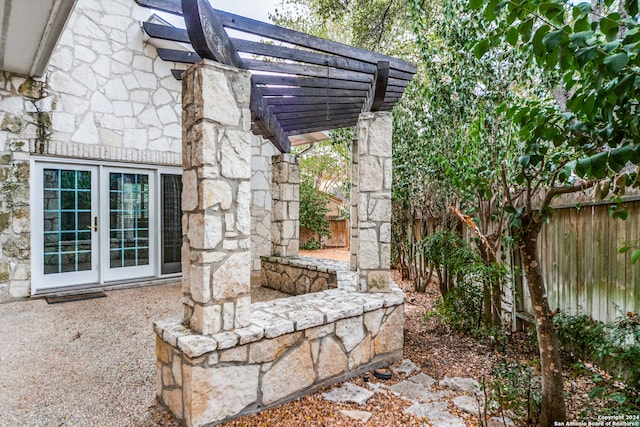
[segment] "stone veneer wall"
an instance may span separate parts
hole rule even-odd
[[[171,69],[180,66],[160,60],[154,47],[146,42],[139,21],[149,18],[150,10],[138,7],[133,0],[79,0],[52,56],[46,74],[39,81],[7,73],[0,74],[0,300],[30,296],[30,257],[29,162],[32,154],[65,158],[179,166],[181,159],[181,85],[171,74]]]
[[[30,257],[29,160],[32,154],[62,158],[120,162],[155,165],[180,166],[182,133],[181,116],[181,83],[172,76],[170,70],[184,65],[162,61],[157,55],[155,48],[146,41],[139,22],[148,18],[151,10],[138,7],[133,0],[79,0],[51,58],[50,64],[42,82],[7,73],[0,74],[0,300],[30,296]],[[253,263],[253,282],[260,285],[260,256],[271,255],[271,158],[278,152],[269,141],[255,135],[252,141],[252,216],[251,251]],[[44,142],[38,138],[38,122],[46,136]]]
[[[285,258],[272,256],[274,257],[262,257],[262,266],[265,276],[265,287],[286,293],[290,295],[302,295],[310,293],[323,291],[332,288],[336,288],[338,284],[338,276],[337,272],[341,269],[348,270],[348,264],[327,260],[323,260],[306,257],[289,257]]]
[[[272,158],[273,168],[272,191],[272,225],[271,229],[272,247],[271,255],[287,257],[297,256],[299,252],[299,216],[300,196],[299,192],[300,178],[299,162],[296,155],[284,153]]]
[[[259,136],[253,136],[251,166],[252,171],[251,186],[252,195],[251,214],[252,219],[251,230],[251,251],[252,263],[251,286],[262,286],[265,282],[261,267],[261,257],[271,255],[271,220],[272,200],[271,193],[272,171],[272,157],[279,152],[271,142]]]
[[[389,293],[355,293],[355,276],[351,275],[351,289],[336,289],[251,305],[251,326],[209,336],[197,335],[184,327],[180,319],[155,322],[157,365],[156,388],[158,400],[188,427],[215,424],[291,400],[365,371],[386,365],[402,358],[404,311],[404,295],[393,283]]]

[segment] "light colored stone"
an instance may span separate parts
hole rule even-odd
[[[341,387],[334,387],[330,392],[322,393],[324,399],[335,402],[347,403],[352,402],[361,405],[365,404],[374,394],[373,392],[349,382],[345,382]]]
[[[229,210],[233,199],[231,186],[226,181],[214,180],[203,180],[201,184],[201,198],[202,204],[199,208],[206,209],[219,204],[219,207],[223,210]]]
[[[388,353],[402,349],[404,337],[403,335],[404,321],[402,306],[398,306],[389,314],[381,327],[379,332],[374,340],[374,349],[376,355]]]
[[[382,308],[377,310],[365,313],[364,318],[364,323],[367,329],[373,336],[377,335],[380,329],[385,312]],[[382,307],[383,302],[379,305]]]
[[[217,304],[205,307],[198,304],[196,304],[193,310],[193,314],[190,320],[190,326],[196,331],[205,335],[211,335],[220,331],[222,328],[221,307]]]
[[[94,120],[93,114],[88,114],[82,121],[76,131],[71,137],[71,141],[77,142],[85,144],[98,144],[100,141],[98,132]]]
[[[409,359],[403,359],[403,360],[399,366],[391,368],[393,369],[391,370],[397,373],[402,373],[406,375],[409,375],[420,370],[417,365],[416,366],[414,362]]]
[[[190,293],[194,301],[201,303],[206,303],[211,301],[211,289],[210,266],[205,266],[191,265],[189,274],[190,280]]]
[[[342,320],[336,323],[336,335],[341,339],[345,349],[347,352],[351,352],[364,338],[366,334],[363,325],[363,318],[360,316]]]
[[[359,160],[359,170],[360,174],[359,187],[359,191],[364,192],[372,192],[381,191],[383,186],[383,171],[378,158],[371,156],[362,156]]]
[[[162,390],[162,400],[165,404],[176,416],[181,417],[182,415],[182,390],[179,388],[171,390]]]
[[[247,346],[241,346],[239,347],[231,348],[220,353],[219,362],[247,362],[247,353],[248,349]]]
[[[349,369],[352,370],[367,363],[371,361],[372,355],[372,343],[371,336],[367,335],[356,348],[353,349],[349,354]]]
[[[249,354],[249,363],[259,363],[270,362],[278,358],[286,351],[300,338],[301,334],[299,333],[285,335],[271,339],[265,339],[250,345]]]
[[[183,171],[182,178],[183,191],[182,192],[182,211],[192,211],[198,207],[198,183],[197,174],[195,170],[187,170]]]
[[[319,352],[319,356],[317,366],[318,379],[320,380],[332,377],[342,373],[346,371],[347,363],[348,360],[337,340],[331,336],[329,336],[322,339]]]
[[[427,388],[431,388],[433,384],[435,384],[436,380],[431,377],[430,376],[423,373],[416,375],[409,378],[408,379],[408,380],[417,384],[419,384]]]
[[[238,341],[238,337],[235,333],[227,331],[228,332],[223,332],[217,333],[212,336],[218,343],[218,349],[221,350],[231,348],[237,345]]]
[[[235,332],[239,337],[239,342],[241,345],[255,342],[261,339],[264,335],[264,331],[262,328],[255,325],[249,325],[240,329],[236,329]]]
[[[198,366],[189,368],[189,382],[185,381],[190,392],[190,397],[185,403],[186,418],[188,418],[190,425],[199,426],[222,420],[238,413],[244,408],[257,400],[258,396],[259,366],[255,365],[245,365],[243,366],[233,366],[207,369]],[[228,392],[232,389],[233,393]]]
[[[218,344],[216,340],[208,336],[191,334],[179,337],[177,341],[178,347],[186,356],[193,359],[214,351],[218,348]]]
[[[198,70],[202,76],[202,93],[207,96],[199,101],[203,103],[202,111],[204,117],[225,126],[239,126],[241,117],[241,109],[238,105],[234,95],[230,89],[229,84],[229,80],[226,75],[227,70],[221,71],[218,66],[211,62],[208,62]],[[250,79],[250,74],[248,72],[239,72],[245,74],[245,78]]]
[[[239,232],[248,237],[251,233],[251,192],[250,183],[247,181],[243,181],[238,185],[237,202],[236,223],[236,227]]]
[[[348,410],[340,410],[339,412],[343,415],[349,418],[366,423],[371,417],[372,413],[366,411]]]
[[[474,397],[464,395],[462,396],[457,396],[452,400],[455,406],[460,410],[471,414],[475,416],[480,416],[483,409],[478,400]]]
[[[176,385],[180,387],[182,386],[182,362],[181,357],[177,356],[176,355],[173,359],[171,368],[172,372],[172,375]]]
[[[303,341],[299,346],[281,358],[264,374],[261,387],[263,404],[268,405],[293,394],[313,384],[316,376],[310,350],[309,342]]]
[[[428,420],[431,424],[432,427],[466,427],[466,424],[462,418],[456,417],[447,411],[448,405],[446,402],[429,402],[431,403],[415,404],[405,410],[406,413],[413,415],[419,418]]]
[[[439,381],[439,385],[453,390],[458,390],[463,392],[474,393],[479,392],[481,388],[479,382],[476,380],[471,378],[453,377],[447,377]]]
[[[358,256],[360,260],[360,268],[365,269],[375,269],[379,268],[379,245],[377,233],[374,228],[366,229],[361,228],[359,232],[358,241]]]
[[[227,178],[232,179],[251,179],[251,170],[250,166],[251,156],[251,143],[250,136],[244,131],[238,131],[225,129],[221,136],[219,144],[220,144],[219,152],[221,156],[220,162],[222,175]]]
[[[251,263],[251,255],[249,251],[245,251],[230,254],[229,256],[217,270],[213,272],[212,278],[213,298],[217,300],[222,300],[235,297],[240,294],[245,294],[249,292],[250,285]]]

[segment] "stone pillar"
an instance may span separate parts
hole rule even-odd
[[[351,268],[358,272],[358,292],[389,292],[389,283],[391,228],[391,192],[392,170],[392,114],[388,112],[362,113],[358,121],[356,140],[353,144],[352,157]]]
[[[206,60],[197,63],[185,72],[183,83],[183,195],[182,203],[183,217],[183,247],[182,252],[184,321],[191,329],[200,334],[207,335],[249,326],[250,322],[250,273],[251,269],[250,236],[251,221],[250,214],[251,193],[250,188],[251,171],[250,94],[250,73]]]
[[[272,223],[271,227],[272,241],[272,254],[278,256],[297,256],[299,252],[299,203],[300,197],[299,193],[300,181],[299,162],[297,156],[285,153],[272,157],[273,170],[272,175]]]

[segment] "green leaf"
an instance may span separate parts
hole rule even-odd
[[[589,397],[592,399],[602,396],[606,390],[606,387],[596,387],[589,392]]]
[[[482,6],[484,2],[483,0],[470,0],[469,3],[469,8],[473,10],[479,10]]]
[[[587,46],[587,39],[591,38],[594,34],[594,32],[592,31],[582,31],[574,33],[573,33],[569,35],[569,41],[576,45],[580,47]]]
[[[546,51],[545,46],[543,43],[544,36],[550,31],[550,26],[546,24],[537,29],[533,38],[533,46],[535,53],[539,56],[544,55]]]
[[[528,19],[521,24],[518,29],[521,36],[522,40],[524,43],[528,42],[531,38],[532,31],[534,20],[532,19]]]
[[[633,251],[631,255],[631,260],[632,264],[635,264],[640,258],[640,249],[637,249]]]
[[[637,0],[625,0],[625,8],[629,15],[633,16],[638,15],[639,11],[639,1]]]
[[[619,29],[619,25],[620,15],[616,12],[610,14],[606,17],[601,18],[599,22],[600,29],[607,39],[609,41],[616,39]]]
[[[607,69],[611,74],[618,74],[627,64],[629,58],[627,53],[622,52],[608,57],[606,57],[603,62]]]
[[[574,6],[572,12],[574,20],[577,20],[589,15],[592,11],[592,8],[589,2],[582,2]]]
[[[516,46],[517,43],[519,38],[519,33],[517,28],[513,27],[511,27],[507,32],[506,36],[507,42],[513,46]]]
[[[560,45],[563,39],[564,33],[562,30],[557,30],[548,33],[543,37],[542,41],[543,45],[547,47],[547,50],[551,50]]]
[[[594,59],[597,52],[597,47],[595,46],[589,47],[581,48],[575,53],[575,57],[577,61],[579,66],[582,67]]]
[[[480,41],[475,45],[474,50],[474,55],[477,59],[481,59],[488,50],[489,48],[489,41],[485,39]]]

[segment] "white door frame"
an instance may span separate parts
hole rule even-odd
[[[33,162],[31,170],[31,182],[37,190],[31,192],[31,203],[32,211],[31,222],[32,226],[31,241],[32,266],[31,283],[32,295],[39,291],[79,285],[89,283],[97,283],[99,279],[99,235],[93,226],[98,214],[99,201],[98,183],[99,168],[94,165],[50,162]],[[91,269],[85,271],[45,274],[44,269],[44,186],[43,181],[45,169],[51,169],[85,171],[91,172],[91,216],[92,228],[90,233],[91,237]]]

